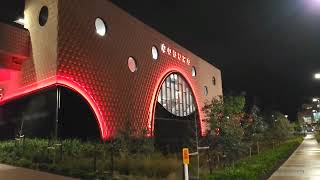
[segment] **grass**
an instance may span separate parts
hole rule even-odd
[[[281,160],[286,159],[300,143],[304,140],[300,137],[298,138],[291,139],[277,147],[273,150],[267,150],[257,155],[252,156],[242,160],[236,163],[234,167],[229,167],[219,170],[215,172],[211,175],[204,177],[201,179],[216,180],[251,180],[258,179],[269,174],[274,170]]]

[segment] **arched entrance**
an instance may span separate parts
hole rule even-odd
[[[100,130],[99,129],[99,125],[97,122],[95,115],[87,101],[79,94],[67,88],[63,87],[59,87],[60,89],[60,106],[58,114],[59,118],[58,123],[58,137],[64,139],[75,138],[85,140],[101,140]]]
[[[66,87],[58,86],[52,86],[7,103],[0,108],[0,139],[11,139],[19,134],[23,134],[28,138],[51,138],[56,136],[63,139],[74,138],[85,140],[90,139],[98,140],[102,139],[96,117],[91,107],[84,97],[78,93]],[[57,114],[56,110],[57,104],[57,87],[60,91],[60,104],[58,114],[58,123],[56,118]]]
[[[157,103],[155,111],[154,130],[155,144],[158,149],[165,151],[180,151],[183,146],[190,147],[195,140],[195,137],[198,132],[199,126],[197,115],[197,110],[194,96],[191,88],[185,79],[181,74],[175,72],[168,75],[163,82],[160,88],[157,99]]]

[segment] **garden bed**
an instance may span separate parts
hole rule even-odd
[[[160,153],[154,152],[150,153],[142,152],[132,154],[118,151],[115,149],[112,151],[110,143],[103,144],[96,142],[82,142],[78,140],[65,140],[54,143],[43,139],[27,139],[19,141],[4,141],[0,142],[0,163],[1,163],[43,171],[67,176],[85,179],[111,179],[111,177],[121,179],[137,179],[153,179],[166,178],[170,177],[174,179],[179,177],[181,173],[176,173],[182,171],[181,166],[181,161],[175,155],[165,156]]]
[[[251,157],[246,158],[235,163],[234,167],[229,167],[222,169],[218,170],[211,175],[202,178],[204,179],[213,180],[232,180],[237,179],[239,180],[244,179],[242,180],[266,179],[284,162],[301,143],[303,139],[300,137],[298,138],[290,139],[284,143],[274,149],[267,150],[257,155],[254,155]]]

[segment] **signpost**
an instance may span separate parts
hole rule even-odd
[[[184,170],[184,174],[185,180],[189,180],[188,168],[189,160],[189,149],[187,148],[183,148],[182,153],[183,158]]]

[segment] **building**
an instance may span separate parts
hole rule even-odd
[[[61,113],[60,104],[67,103],[75,109],[78,103],[66,102],[59,94],[67,89],[67,93],[75,94],[83,99],[92,110],[102,139],[107,140],[115,136],[118,130],[128,125],[135,132],[146,130],[149,136],[155,136],[158,127],[172,136],[179,136],[186,126],[176,121],[187,121],[196,118],[198,126],[198,133],[204,136],[206,129],[205,116],[201,110],[205,102],[217,96],[222,95],[221,71],[128,14],[108,1],[104,0],[81,1],[77,0],[26,0],[24,16],[24,29],[0,23],[0,93],[2,117],[1,124],[5,124],[9,120],[17,126],[17,119],[30,120],[41,117],[49,117],[56,123],[69,121]],[[86,119],[85,115],[76,120],[72,120],[71,129],[82,125]],[[40,105],[45,111],[40,114],[37,108],[29,111],[24,108],[31,108],[42,103],[46,105]],[[44,99],[38,96],[37,103],[29,104],[37,99],[35,95],[40,92],[46,94]],[[20,114],[10,115],[18,107]],[[11,104],[22,100],[29,102]],[[72,114],[74,115],[83,113],[79,110]],[[67,94],[66,99],[73,95]],[[85,127],[81,131],[90,129]]]
[[[320,115],[319,108],[320,106],[318,102],[315,102],[307,104],[302,104],[300,111],[298,113],[298,118],[300,123],[303,124],[309,125],[313,125],[318,123],[320,119]]]

